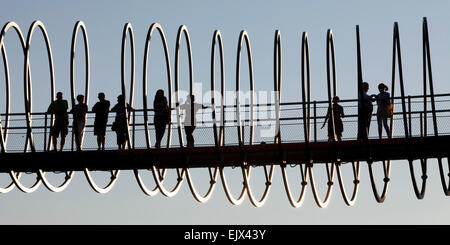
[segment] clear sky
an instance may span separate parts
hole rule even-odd
[[[50,36],[55,66],[56,88],[69,96],[70,43],[75,22],[81,19],[86,24],[90,45],[91,79],[90,107],[96,99],[97,92],[104,91],[113,103],[120,90],[120,54],[122,29],[126,22],[131,22],[135,31],[136,49],[136,107],[141,108],[142,68],[145,36],[150,25],[156,21],[163,26],[168,41],[173,69],[176,34],[179,26],[183,24],[189,28],[194,58],[195,82],[203,84],[203,91],[209,90],[211,40],[214,30],[219,29],[223,33],[228,90],[234,89],[237,39],[241,30],[247,30],[250,37],[254,63],[255,89],[262,91],[272,89],[273,41],[275,30],[281,30],[283,50],[283,101],[300,101],[300,48],[302,31],[308,32],[310,43],[313,99],[324,100],[326,81],[325,45],[327,29],[331,28],[335,36],[337,67],[338,93],[342,99],[356,98],[356,53],[355,26],[360,24],[363,59],[364,78],[374,89],[378,82],[391,82],[392,31],[394,22],[399,21],[406,94],[416,95],[422,92],[422,45],[421,40],[422,17],[428,17],[435,88],[436,93],[449,93],[449,53],[450,25],[448,21],[449,1],[246,1],[105,1],[49,1],[2,1],[1,25],[11,21],[17,22],[25,33],[34,20],[42,20]],[[331,202],[326,209],[316,207],[310,188],[302,208],[294,209],[289,205],[283,186],[280,169],[276,167],[272,190],[266,205],[261,208],[254,208],[247,199],[239,206],[233,206],[228,202],[220,184],[216,188],[211,200],[205,204],[196,203],[185,182],[176,197],[167,198],[159,194],[154,197],[145,196],[139,188],[132,172],[122,172],[113,190],[105,195],[98,194],[91,190],[83,174],[77,172],[69,187],[63,193],[51,193],[42,186],[33,194],[25,194],[16,189],[7,194],[0,195],[0,224],[448,224],[450,199],[444,196],[440,182],[436,161],[429,161],[427,192],[424,200],[417,200],[413,192],[407,162],[393,162],[391,173],[391,182],[386,202],[380,205],[374,200],[369,179],[367,164],[361,164],[361,183],[356,206],[347,207],[343,201],[336,180]],[[33,79],[34,112],[45,110],[49,101],[49,95],[47,58],[42,38],[35,33],[31,56]],[[12,111],[23,112],[22,81],[23,57],[18,48],[17,38],[11,31],[6,38],[12,81]],[[160,43],[156,42],[152,44],[149,76],[150,80],[149,95],[153,95],[159,87],[165,88],[165,73]],[[82,91],[84,71],[81,39],[78,39],[77,56],[77,93]],[[242,182],[240,169],[228,169],[228,173],[233,193],[237,193]],[[209,182],[207,169],[193,172],[201,192]],[[187,89],[186,54],[183,46],[180,77],[183,89]],[[255,170],[251,182],[260,191],[264,183],[263,170]],[[347,190],[352,180],[350,166],[345,166]],[[95,173],[101,185],[109,179],[107,173]],[[288,168],[293,186],[295,177],[299,178],[298,169]],[[1,87],[0,112],[4,112],[4,83]],[[319,166],[314,168],[317,177],[325,175],[325,168]],[[382,179],[382,166],[377,163],[378,186]],[[0,174],[1,187],[8,183],[9,176]],[[25,176],[25,183],[31,183],[35,175]],[[146,173],[146,182],[152,185],[151,175]],[[62,180],[60,176],[51,178],[55,182]],[[242,75],[244,87],[247,81],[246,75]],[[325,180],[318,178],[319,183],[325,186]],[[319,187],[320,192],[324,195],[324,187]],[[172,172],[169,177],[176,178]]]

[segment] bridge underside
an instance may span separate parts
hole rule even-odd
[[[138,149],[131,151],[98,151],[64,152],[6,153],[0,155],[0,172],[9,172],[10,170],[28,172],[34,172],[40,169],[44,171],[56,171],[83,170],[87,168],[91,170],[136,169],[149,169],[154,166],[162,168],[181,168],[226,167],[241,166],[243,158],[249,165],[259,165],[282,164],[282,158],[287,163],[310,163],[306,143],[284,143],[280,144],[267,144],[238,147],[240,146],[209,147],[158,149]],[[391,139],[369,140],[367,144],[354,141],[337,142],[334,148],[331,143],[325,142],[310,143],[309,146],[312,163],[319,163],[334,162],[339,158],[342,162],[363,161],[380,161],[388,159],[399,160],[446,157],[450,155],[450,136],[440,136],[438,137],[418,137],[409,139]]]

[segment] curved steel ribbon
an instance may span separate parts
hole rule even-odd
[[[85,58],[85,95],[84,93],[85,100],[85,104],[88,105],[89,97],[89,90],[90,78],[89,80],[90,73],[89,50],[88,38],[87,34],[86,27],[83,21],[77,21],[74,27],[73,32],[71,44],[71,48],[70,71],[70,83],[71,97],[71,101],[72,109],[75,105],[75,81],[75,76],[74,72],[75,68],[75,55],[76,43],[77,35],[80,28],[82,31],[84,44]],[[80,147],[82,149],[83,141],[83,134],[80,139],[76,139],[76,141],[79,141]],[[72,139],[73,142],[73,136]]]
[[[423,19],[423,63],[424,95],[425,117],[427,112],[426,106],[427,104],[426,97],[426,75],[428,70],[429,87],[430,93],[432,111],[433,127],[434,133],[434,137],[438,137],[438,129],[436,111],[435,104],[435,100],[432,76],[431,56],[429,40],[428,28],[426,16]],[[419,199],[423,198],[425,192],[426,178],[427,180],[426,169],[427,159],[424,159],[425,163],[422,163],[422,179],[423,179],[421,192],[416,191],[415,176],[413,179],[414,188],[416,195]],[[447,185],[446,182],[444,172],[442,164],[442,158],[439,157],[438,160],[439,171],[442,185],[445,196],[450,196],[450,181]],[[427,131],[427,125],[425,122],[424,127],[424,132],[426,137]],[[450,161],[448,156],[448,165],[450,168]],[[411,168],[411,176],[413,177],[413,171]],[[450,172],[446,175],[450,178]]]
[[[165,36],[161,25],[157,23],[154,23],[149,27],[146,39],[144,58],[143,67],[143,96],[144,118],[144,123],[146,138],[146,145],[148,150],[151,150],[151,144],[149,131],[148,124],[148,115],[147,92],[147,83],[148,61],[149,52],[150,50],[151,38],[154,30],[158,30],[161,37],[164,49],[166,65],[166,69],[168,81],[169,95],[169,105],[171,105],[172,98],[171,87],[171,73],[169,57],[168,49]],[[153,196],[157,194],[160,190],[160,186],[164,180],[165,175],[166,173],[165,168],[161,174],[154,166],[152,169],[152,174],[153,178],[158,180],[153,190],[148,189],[140,177],[138,169],[134,169],[134,173],[138,183],[140,187],[145,194],[149,196]],[[167,147],[170,147],[171,124],[169,124],[169,129],[167,141]],[[158,177],[156,177],[155,171],[158,171]]]
[[[369,155],[368,166],[372,190],[375,198],[378,203],[383,203],[386,197],[390,179],[390,172],[391,160],[383,161],[384,179],[383,178],[384,183],[383,190],[381,196],[379,195],[374,178],[373,169],[373,161]],[[358,88],[359,96],[362,101],[363,95],[362,83],[363,83],[361,55],[359,29],[358,25],[356,29],[357,49],[357,54],[358,76]],[[395,57],[397,35],[398,33],[394,26],[393,50],[392,79],[392,89],[391,102],[393,102],[394,95],[395,75]],[[390,133],[389,138],[392,138],[393,128],[393,116],[390,122]],[[366,139],[366,145],[369,149],[368,139]],[[361,111],[358,112],[361,113]]]
[[[337,155],[337,161],[334,163],[336,167],[336,172],[338,177],[338,181],[342,197],[344,201],[348,206],[352,206],[355,204],[359,185],[360,163],[358,160],[356,163],[356,168],[354,162],[352,162],[352,166],[354,179],[353,182],[354,186],[353,188],[352,197],[348,198],[343,181],[341,170],[342,163],[339,158],[341,157]],[[336,77],[334,70],[335,66],[334,59],[333,57],[333,64],[334,92],[334,97],[337,94]],[[328,36],[333,48],[332,49],[332,53],[334,58],[334,41],[332,37]],[[359,38],[359,26],[356,26],[357,30],[358,40]],[[331,98],[329,95],[329,105],[331,105]],[[333,130],[335,134],[334,121],[333,119]],[[336,143],[334,138],[334,147],[336,147]],[[329,64],[329,62],[326,63]],[[358,52],[359,54],[359,49]],[[330,96],[330,91],[329,94]],[[335,113],[330,113],[333,114]]]
[[[432,77],[431,64],[428,31],[427,23],[426,18],[423,18],[422,29],[422,43],[423,65],[423,93],[424,105],[424,115],[426,119],[428,114],[427,105],[427,67],[430,86],[430,93],[431,97],[433,121],[435,128],[435,136],[437,136],[437,128],[435,110],[433,84]],[[422,174],[422,182],[421,189],[419,190],[416,179],[415,175],[414,170],[413,160],[409,160],[409,166],[413,187],[415,194],[418,199],[423,199],[425,194],[426,187],[427,173],[427,165],[428,159],[420,159]],[[428,132],[427,127],[427,120],[425,120],[423,130],[425,138]],[[439,164],[442,162],[442,158],[438,158]],[[444,184],[444,186],[444,192],[446,189]]]
[[[302,32],[301,57],[301,77],[302,99],[303,128],[304,135],[305,151],[308,159],[312,164],[311,153],[309,146],[310,138],[310,83],[310,70],[309,51],[309,47],[308,36],[306,32]],[[303,204],[305,191],[307,186],[307,177],[308,172],[306,168],[303,172],[302,163],[299,164],[302,181],[301,183],[302,187],[298,200],[294,200],[290,188],[286,171],[286,164],[280,164],[285,189],[288,199],[292,207],[299,208]],[[305,82],[307,86],[305,89]]]
[[[147,81],[148,59],[148,53],[149,55],[151,37],[154,30],[158,30],[163,43],[166,61],[166,65],[168,80],[169,96],[172,96],[171,89],[171,83],[169,54],[168,51],[167,44],[163,29],[159,23],[153,23],[149,28],[146,39],[144,62],[143,87],[143,93],[144,115],[144,122],[146,135],[146,139],[147,149],[151,149],[150,135],[148,129],[147,96]],[[183,170],[180,175],[179,169],[177,169],[178,178],[177,183],[173,189],[169,191],[164,188],[163,183],[165,172],[163,169],[163,174],[160,173],[158,168],[154,164],[152,167],[152,174],[154,179],[156,183],[156,186],[163,195],[169,197],[176,195],[180,188],[183,180],[184,174]],[[171,146],[170,145],[170,133],[171,128],[169,128],[168,142],[167,147]],[[155,189],[152,194],[156,194]],[[135,173],[138,171],[136,169]],[[171,101],[171,97],[169,100]]]
[[[44,25],[41,21],[37,20],[32,23],[28,32],[27,41],[27,46],[25,60],[25,83],[24,83],[26,87],[25,91],[29,91],[29,94],[27,95],[27,99],[29,106],[26,106],[27,112],[26,111],[27,118],[27,122],[31,123],[29,126],[30,128],[29,133],[31,148],[34,152],[35,148],[32,138],[31,116],[32,110],[32,92],[31,73],[27,71],[30,65],[29,59],[30,53],[30,47],[33,33],[36,28],[40,29],[45,41],[47,49],[47,53],[49,60],[50,77],[51,97],[51,101],[53,101],[55,93],[55,89],[54,68],[51,47],[49,39],[48,34]],[[45,187],[49,190],[53,192],[60,192],[64,190],[69,184],[72,178],[74,171],[67,172],[64,182],[58,186],[54,186],[46,179],[44,171],[43,172],[40,168],[37,173],[39,177],[42,181]],[[46,147],[44,144],[44,152]]]
[[[236,70],[236,107],[239,148],[241,156],[241,169],[245,187],[250,201],[255,207],[259,207],[263,206],[268,196],[271,186],[271,182],[273,177],[274,167],[272,163],[269,175],[265,166],[264,166],[266,181],[266,186],[261,198],[257,200],[251,190],[249,182],[251,167],[246,161],[245,152],[243,148],[245,144],[245,140],[243,137],[243,132],[244,130],[241,124],[240,99],[240,74],[241,54],[242,44],[244,40],[247,47],[247,51],[249,70],[250,94],[250,126],[249,145],[253,145],[254,135],[254,88],[253,65],[250,42],[248,34],[244,29],[240,34],[238,44]],[[282,45],[276,35],[275,46]],[[278,52],[279,58],[281,61],[281,52]],[[279,86],[281,81],[276,81]]]
[[[2,42],[1,49],[1,50],[3,61],[5,76],[5,128],[3,129],[2,125],[2,121],[0,117],[0,141],[1,153],[5,153],[7,151],[6,147],[8,135],[9,116],[10,110],[10,82],[9,69],[7,56],[5,46]]]
[[[188,152],[187,154],[184,148],[183,138],[180,134],[181,130],[180,126],[181,124],[180,118],[179,101],[179,56],[180,44],[182,35],[184,35],[186,43],[188,53],[189,67],[189,82],[190,92],[189,96],[193,96],[193,77],[194,73],[193,69],[192,54],[189,33],[187,28],[185,25],[181,25],[178,30],[176,46],[175,65],[175,79],[177,112],[177,116],[181,151],[183,152],[184,161],[186,166],[188,166],[190,157]],[[203,203],[209,200],[214,190],[217,178],[218,168],[216,166],[213,175],[211,172],[211,168],[208,168],[210,176],[210,185],[205,195],[199,195],[194,185],[191,177],[190,172],[188,167],[184,167],[183,171],[186,175],[189,188],[193,196],[198,202]],[[191,123],[194,124],[195,120],[195,114],[193,106],[194,106],[194,101],[190,99],[191,107]]]
[[[85,104],[88,105],[89,95],[89,77],[90,73],[89,66],[89,50],[88,37],[85,25],[83,21],[77,21],[74,27],[73,32],[71,46],[70,74],[71,101],[72,108],[75,106],[75,73],[74,75],[76,40],[79,29],[83,30],[82,31],[84,43],[85,59]],[[110,182],[104,187],[99,187],[94,181],[92,177],[88,168],[85,168],[83,172],[89,184],[94,191],[100,194],[104,194],[110,191],[114,185],[118,177],[120,171],[118,169],[114,172],[111,171],[111,175]],[[82,148],[83,136],[79,140],[80,144],[80,148]]]
[[[130,94],[129,103],[130,107],[134,107],[133,106],[135,75],[135,55],[134,36],[132,27],[131,23],[127,23],[124,27],[122,36],[121,57],[121,93],[124,99],[123,103],[126,104],[126,70],[125,66],[126,48],[126,40],[128,32],[130,36],[131,58],[131,69],[130,90]],[[126,120],[127,134],[127,141],[129,150],[133,150],[134,146],[130,138],[129,129],[129,124],[131,117],[131,111],[128,111],[128,107],[125,105],[125,114],[127,118]]]
[[[6,106],[5,113],[5,127],[3,130],[2,125],[2,121],[0,117],[0,142],[1,152],[2,154],[7,152],[6,145],[7,145],[8,127],[9,122],[10,104],[10,81],[8,61],[5,46],[3,42],[1,46],[1,51],[3,60],[5,76],[5,91],[6,89],[5,96],[6,94],[5,99],[6,100],[5,105]],[[13,181],[11,181],[11,182],[8,186],[4,188],[0,187],[0,194],[4,194],[7,193],[13,189],[15,185]],[[17,177],[20,177],[21,173],[20,174],[19,172]]]
[[[336,139],[334,119],[334,110],[332,102],[331,89],[330,66],[330,53],[332,58],[332,67],[333,71],[332,75],[333,83],[333,93],[336,97],[336,77],[335,58],[334,45],[333,34],[330,28],[327,32],[326,44],[327,48],[326,54],[327,66],[327,78],[328,98],[328,102],[330,110],[330,122],[332,126],[333,132],[333,140],[332,138],[333,147],[336,148]],[[334,171],[335,165],[333,162],[331,165],[331,171],[327,163],[325,163],[326,167],[328,183],[327,181],[328,186],[325,198],[322,202],[319,197],[315,187],[313,170],[312,169],[313,165],[314,164],[311,163],[307,164],[307,171],[308,169],[310,179],[312,192],[316,203],[320,208],[325,208],[329,203],[329,198],[332,192],[333,186]]]
[[[0,47],[4,47],[4,39],[7,32],[9,28],[13,28],[16,32],[20,40],[25,57],[26,54],[27,46],[22,32],[20,28],[17,23],[13,22],[8,22],[2,29],[0,39]],[[30,187],[26,187],[20,183],[19,179],[21,174],[11,170],[9,173],[13,183],[23,192],[28,193],[34,192],[39,186],[41,182],[41,178],[37,177],[36,182]],[[30,127],[31,125],[27,123],[27,138],[24,151],[27,151],[28,140],[30,135]],[[25,107],[30,106],[27,100],[29,91],[24,92]],[[29,75],[30,70],[28,65],[25,70],[24,82],[26,76]],[[11,184],[8,187],[2,190],[3,193],[10,191],[12,188]],[[24,89],[29,89],[26,85]],[[6,144],[4,149],[6,153]]]
[[[211,97],[212,111],[214,140],[217,156],[217,158],[223,165],[224,161],[223,153],[221,151],[221,147],[225,145],[225,140],[224,136],[225,130],[225,121],[226,117],[224,104],[225,92],[225,73],[223,47],[222,36],[220,31],[216,30],[213,35],[212,41],[211,58]],[[219,134],[217,134],[217,128],[215,96],[215,57],[216,39],[219,46],[221,69],[221,124],[219,127]],[[220,167],[219,171],[221,178],[222,185],[226,196],[229,201],[232,205],[239,205],[243,202],[245,195],[246,188],[244,184],[238,199],[234,198],[228,186],[224,170],[224,167]]]
[[[354,179],[353,182],[354,185],[352,195],[350,199],[345,191],[345,187],[343,181],[341,170],[341,162],[335,164],[336,166],[336,171],[341,192],[342,198],[343,196],[344,201],[348,206],[352,206],[355,204],[359,187],[360,179],[360,163],[359,160],[356,164],[356,168],[355,166],[355,162],[352,162],[352,167]]]

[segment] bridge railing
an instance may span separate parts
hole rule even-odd
[[[429,98],[427,105],[428,111],[425,110],[424,97],[420,96],[408,96],[407,103],[407,117],[409,134],[413,137],[433,136],[433,129]],[[302,102],[290,102],[281,104],[280,123],[281,138],[283,142],[304,142],[302,106]],[[254,104],[254,135],[253,144],[270,143],[274,140],[276,125],[274,104]],[[2,114],[3,135],[7,130],[6,145],[7,152],[21,152],[25,150],[27,130],[25,117],[25,113],[10,113],[7,127],[5,123],[6,114]],[[50,114],[44,113],[32,113],[32,131],[36,151],[44,151],[50,149],[50,131],[51,125]],[[197,114],[197,126],[194,132],[195,146],[214,146],[212,108],[201,109]],[[328,141],[327,126],[321,128],[325,119],[328,107],[327,101],[312,101],[311,106],[311,142]],[[344,128],[342,140],[356,140],[358,129],[358,100],[341,100],[340,104],[344,109],[345,117],[342,118]],[[136,149],[146,148],[143,110],[137,108],[131,113],[129,132],[131,141]],[[450,133],[450,124],[446,122],[450,119],[450,94],[439,94],[435,95],[438,129],[439,135],[445,135]],[[224,107],[225,112],[224,129],[225,145],[238,145],[236,113],[236,105],[229,105]],[[96,136],[93,135],[94,113],[88,111],[83,143],[83,150],[97,150]],[[394,98],[393,137],[398,138],[404,137],[403,115],[401,109],[400,98]],[[115,133],[110,129],[115,116],[115,112],[110,112],[106,133],[106,149],[117,149]],[[244,129],[244,138],[247,145],[250,141],[250,121],[249,117],[250,105],[246,104],[241,106]],[[180,147],[178,135],[177,120],[175,110],[172,108],[172,119],[170,126],[172,131],[170,147]],[[74,135],[72,133],[72,116],[69,112],[69,133],[66,138],[65,151],[71,151],[76,150]],[[370,128],[369,138],[378,138],[378,125],[376,116],[377,106],[375,102]],[[154,144],[155,136],[153,124],[153,110],[149,110],[149,131],[152,144]],[[166,147],[169,128],[167,127],[161,146]],[[221,107],[216,107],[216,115],[221,115]],[[221,119],[219,116],[216,123],[220,124]],[[383,138],[387,137],[383,128]],[[185,137],[183,128],[183,137]]]

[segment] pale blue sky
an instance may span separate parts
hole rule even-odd
[[[302,31],[307,31],[310,39],[313,99],[326,100],[323,89],[326,85],[325,46],[326,30],[331,28],[335,35],[338,87],[341,98],[356,98],[356,58],[355,25],[360,25],[363,57],[364,79],[375,86],[378,82],[386,82],[391,80],[392,31],[394,22],[399,21],[403,59],[404,77],[408,94],[421,94],[422,64],[421,36],[422,17],[428,17],[435,86],[435,92],[448,93],[450,25],[448,19],[448,1],[223,1],[3,1],[0,22],[16,21],[25,33],[34,19],[43,21],[50,35],[55,65],[56,89],[69,95],[69,57],[72,28],[77,20],[84,20],[89,36],[91,63],[91,105],[101,89],[112,102],[119,92],[120,72],[120,50],[122,30],[125,23],[131,22],[135,31],[136,49],[136,106],[141,107],[142,62],[147,28],[154,22],[160,23],[165,30],[171,55],[172,69],[177,28],[184,23],[189,29],[194,57],[195,81],[203,84],[204,91],[209,88],[210,48],[213,31],[220,28],[224,41],[228,89],[234,89],[236,49],[239,32],[243,29],[248,31],[251,41],[254,62],[255,88],[259,90],[272,90],[273,35],[276,29],[281,30],[283,46],[283,101],[300,101],[300,48]],[[42,186],[34,194],[25,194],[16,189],[7,194],[0,195],[0,224],[448,224],[450,199],[443,195],[436,161],[430,161],[426,196],[424,200],[417,200],[413,192],[407,162],[393,162],[390,188],[385,204],[377,204],[373,197],[366,163],[361,165],[361,185],[355,207],[347,207],[340,196],[337,180],[330,205],[324,209],[317,208],[309,188],[304,205],[298,209],[290,207],[284,191],[280,169],[276,167],[272,190],[266,205],[261,208],[254,208],[247,199],[239,207],[232,206],[227,200],[221,186],[217,185],[211,200],[205,204],[199,204],[192,198],[186,182],[176,197],[167,198],[159,194],[155,197],[147,197],[140,191],[132,172],[122,172],[116,185],[110,193],[103,195],[97,194],[91,190],[82,173],[77,173],[69,187],[63,193],[51,193]],[[48,71],[45,52],[38,49],[44,47],[41,36],[35,35],[33,44],[32,57],[34,111],[46,110],[48,102]],[[23,112],[21,78],[23,57],[17,50],[16,38],[11,31],[6,39],[12,79],[13,111]],[[150,96],[158,89],[165,86],[165,72],[160,51],[161,43],[152,43]],[[226,170],[235,194],[242,180],[240,169]],[[202,192],[208,182],[206,169],[193,173]],[[83,55],[77,57],[77,89],[81,92]],[[264,186],[263,170],[254,171],[252,185]],[[183,88],[187,88],[187,73],[183,67],[180,74]],[[351,181],[351,167],[345,166],[347,190]],[[291,186],[295,184],[294,175],[298,177],[298,169],[289,169]],[[320,166],[314,168],[317,176],[324,176],[325,169]],[[103,184],[107,179],[107,174],[94,174]],[[0,110],[4,110],[4,86],[1,91]],[[2,186],[8,183],[9,176],[2,174],[0,180]],[[381,165],[377,163],[377,173],[381,184]],[[182,66],[186,67],[185,52],[182,52]],[[242,74],[242,82],[246,86],[247,76]],[[32,175],[25,178],[29,184],[33,179]],[[154,183],[147,173],[147,183]],[[76,52],[82,54],[80,42]],[[326,182],[319,177],[319,181],[324,187]],[[319,187],[322,196],[325,188]],[[61,180],[61,176],[52,180]]]

